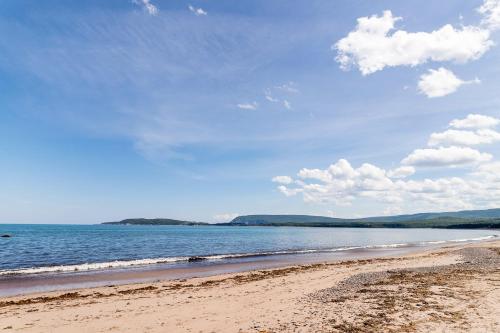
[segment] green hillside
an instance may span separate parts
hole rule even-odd
[[[322,216],[300,215],[249,215],[237,217],[228,223],[210,224],[202,222],[187,221],[164,218],[156,218],[152,219],[138,218],[127,219],[115,222],[107,222],[102,224],[127,225],[185,225],[190,226],[199,225],[222,226],[290,226],[313,227],[344,227],[367,228],[443,228],[476,229],[480,228],[485,229],[500,229],[500,209],[490,209],[488,210],[473,210],[453,212],[435,213],[425,213],[406,215],[372,217],[356,219],[348,219],[334,218]]]
[[[121,225],[192,225],[207,225],[207,223],[200,222],[186,221],[163,218],[145,219],[147,218],[133,218],[129,219],[125,219],[120,221],[114,222],[106,222],[102,224]]]
[[[482,228],[495,229],[500,228],[500,209],[492,209],[490,210],[467,211],[444,213],[428,213],[381,217],[373,217],[357,219],[342,219],[318,216],[298,215],[254,215],[240,216],[232,220],[228,225],[251,226],[296,226],[319,227],[349,227],[372,228],[376,227],[381,228]]]

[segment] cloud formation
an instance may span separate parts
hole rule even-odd
[[[471,146],[485,144],[491,144],[500,141],[500,133],[496,131],[488,129],[484,129],[475,131],[476,132],[471,131],[457,130],[450,129],[445,131],[431,134],[428,144],[430,146],[456,145],[463,146]]]
[[[455,119],[451,121],[449,125],[454,128],[461,129],[480,129],[491,128],[496,126],[500,123],[500,119],[488,116],[477,114],[469,114],[466,118],[462,119]]]
[[[459,78],[451,71],[442,67],[436,70],[429,69],[428,73],[421,75],[420,80],[418,83],[418,88],[421,93],[425,94],[428,98],[442,97],[450,94],[455,92],[459,87],[465,84],[480,83],[478,79],[467,81],[465,81]]]
[[[150,2],[150,0],[133,0],[134,3],[143,7],[144,10],[149,14],[153,16],[157,15],[159,11],[157,7]]]
[[[256,110],[258,107],[258,103],[254,101],[255,102],[247,103],[241,103],[237,104],[237,107],[241,109],[248,110]]]
[[[489,29],[491,30],[495,30],[500,28],[500,0],[485,0],[482,6],[478,8],[478,12],[483,15],[483,19],[481,23]]]
[[[467,147],[460,147],[453,146],[449,147],[440,147],[436,149],[432,148],[418,149],[414,150],[412,153],[402,160],[402,165],[421,166],[431,167],[450,166],[457,166],[467,164],[484,162],[492,159],[492,155],[486,153],[482,153],[474,149]]]
[[[188,5],[188,8],[194,15],[199,16],[206,16],[208,13],[204,10],[201,8],[196,8],[191,5]]]
[[[291,177],[287,176],[277,176],[272,178],[272,181],[280,184],[284,184],[287,185],[292,183],[293,181],[293,179]]]
[[[286,196],[293,196],[301,194],[305,202],[319,204],[349,205],[358,200],[371,201],[387,205],[380,213],[385,215],[415,207],[419,210],[445,210],[494,207],[500,205],[500,162],[494,160],[492,155],[471,148],[454,142],[457,146],[441,146],[437,148],[416,149],[401,161],[401,166],[388,170],[366,162],[357,168],[344,158],[324,169],[314,169],[304,168],[299,171],[295,178],[288,176],[278,176],[273,178],[274,182],[279,183],[278,190]],[[418,178],[418,169],[422,167],[452,167],[461,166],[471,170],[462,177]],[[482,127],[491,125],[498,119],[482,115],[472,114],[465,118],[453,120],[449,126],[467,126],[479,127],[478,131],[494,131]],[[433,134],[428,142],[440,139]],[[447,141],[438,143],[445,145]]]
[[[449,124],[450,129],[440,132],[432,133],[427,144],[430,146],[472,146],[486,144],[492,144],[500,141],[500,133],[493,128],[499,124],[500,124],[500,119],[492,117],[476,114],[470,114],[465,118],[452,120]]]
[[[494,44],[490,39],[490,30],[475,26],[465,26],[456,28],[449,24],[431,32],[410,32],[395,29],[395,23],[403,18],[395,17],[390,10],[385,10],[381,16],[376,15],[358,18],[356,28],[345,37],[339,40],[332,48],[337,51],[336,59],[340,64],[341,68],[346,70],[355,65],[363,75],[368,75],[388,67],[401,66],[415,66],[431,61],[443,62],[448,61],[463,63],[480,58]]]
[[[415,169],[413,166],[402,166],[395,169],[387,171],[387,176],[390,178],[405,178],[414,174],[416,170]]]

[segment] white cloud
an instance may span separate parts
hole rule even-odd
[[[456,119],[451,121],[449,125],[452,127],[459,129],[478,129],[491,128],[496,126],[500,123],[500,119],[495,118],[488,116],[477,114],[470,114],[464,119]]]
[[[335,177],[331,172],[341,161],[326,169],[314,169],[316,173],[309,173],[310,178],[304,178],[305,174],[302,174],[302,181],[294,181],[287,186],[283,185],[278,186],[279,191],[288,197],[301,194],[305,202],[315,204],[334,204],[338,206],[348,205],[358,200],[368,200],[383,205],[389,205],[380,211],[385,215],[399,214],[403,212],[403,207],[416,206],[421,210],[443,210],[466,209],[476,207],[491,207],[500,204],[500,164],[495,162],[478,166],[476,172],[471,174],[471,179],[456,177],[416,180],[401,180],[393,181],[384,175],[384,170],[372,165],[368,168],[378,171],[365,173],[361,170],[368,167],[353,168],[354,173],[347,175],[343,174]],[[340,163],[350,163],[344,160]],[[331,176],[324,176],[329,172]]]
[[[240,215],[241,214],[235,213],[220,213],[222,214],[217,214],[213,216],[213,220],[217,222],[229,222]]]
[[[336,59],[343,69],[347,69],[352,65],[357,66],[363,75],[371,74],[386,67],[403,66],[414,66],[431,61],[450,61],[462,63],[477,59],[483,55],[493,44],[488,30],[473,26],[464,26],[457,29],[448,23],[437,30],[430,32],[409,32],[402,30],[395,30],[395,23],[403,18],[393,16],[391,12],[387,10],[381,16],[359,17],[356,29],[340,40],[332,48],[338,52]]]
[[[348,161],[344,159],[340,159],[336,164],[330,165],[329,169],[327,170],[334,176],[340,178],[349,178],[354,177],[356,173],[349,162]]]
[[[450,147],[440,147],[436,149],[432,148],[421,149],[417,149],[401,161],[402,165],[419,166],[428,166],[432,167],[443,166],[455,166],[488,161],[492,159],[492,155],[486,153],[482,153],[474,149],[466,147],[457,147],[454,146]]]
[[[421,75],[420,80],[418,84],[419,91],[427,96],[427,97],[432,98],[445,96],[455,92],[459,87],[465,84],[480,83],[478,79],[467,81],[462,80],[456,76],[453,72],[442,67],[436,70],[429,69],[428,73]]]
[[[237,104],[237,107],[241,109],[248,110],[256,110],[258,107],[258,103],[254,101],[255,102],[249,103],[243,103]]]
[[[355,170],[347,160],[341,159],[336,163],[331,165],[326,169],[312,169],[304,168],[299,171],[297,175],[301,180],[293,181],[293,187],[281,186],[280,191],[289,196],[302,193],[306,202],[333,202],[338,205],[347,205],[357,197],[377,197],[377,200],[385,202],[396,202],[400,200],[397,194],[389,192],[385,193],[380,193],[380,191],[385,191],[394,187],[394,183],[386,175],[386,171],[371,164],[366,163]]]
[[[201,8],[196,8],[191,5],[189,5],[188,8],[191,12],[197,16],[206,16],[208,13],[204,10]]]
[[[303,168],[297,174],[299,178],[306,179],[313,179],[322,181],[327,182],[331,180],[332,176],[328,170],[313,169]]]
[[[483,19],[481,23],[489,29],[491,30],[495,30],[500,28],[500,0],[485,0],[482,6],[478,8],[479,13],[483,14]]]
[[[365,163],[357,170],[362,177],[369,179],[385,179],[386,175],[384,170],[377,167],[373,165],[368,163]]]
[[[495,142],[500,141],[500,133],[489,129],[484,129],[476,131],[476,132],[460,130],[455,130],[451,129],[443,132],[431,134],[428,144],[430,146],[441,146],[445,145],[464,146],[468,146],[484,144],[491,144]]]
[[[149,14],[154,16],[158,14],[159,11],[157,7],[150,2],[150,0],[133,0],[134,3],[138,5],[141,5],[145,11],[147,11]]]
[[[292,183],[293,181],[293,179],[291,177],[287,176],[275,176],[277,177],[273,177],[272,180],[274,182],[287,185]]]
[[[500,162],[496,161],[498,162],[493,162],[480,165],[477,169],[473,174],[473,175],[483,177],[489,181],[492,182],[500,182]]]
[[[287,188],[287,187],[283,185],[279,185],[281,186],[278,186],[278,190],[286,196],[288,197],[293,196],[303,191],[304,190],[299,188],[293,189]]]
[[[404,166],[391,170],[390,169],[387,173],[388,177],[393,178],[405,178],[414,174],[415,172],[415,168],[411,166]]]
[[[500,161],[492,160],[493,156],[468,147],[449,146],[436,148],[416,149],[401,162],[401,166],[387,171],[375,165],[366,162],[356,169],[344,158],[324,169],[303,168],[297,174],[297,178],[279,176],[272,180],[283,179],[277,189],[287,197],[301,195],[305,203],[318,204],[334,204],[338,206],[349,205],[356,201],[366,202],[381,205],[380,214],[391,215],[401,213],[408,210],[415,211],[429,210],[436,211],[478,208],[500,207]],[[466,146],[479,136],[483,138],[495,136],[499,134],[486,126],[492,126],[492,118],[480,115],[470,115],[466,118],[452,121],[449,126],[467,126],[480,127],[475,132],[451,130],[431,135],[429,142],[438,145],[457,141],[459,136],[464,136],[462,132],[472,133],[474,136],[465,135],[466,139],[461,139]],[[463,176],[429,178],[421,179],[412,177],[416,172],[418,166],[448,167],[455,166],[467,167],[467,171],[458,170]]]

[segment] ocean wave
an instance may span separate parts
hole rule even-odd
[[[498,237],[497,235],[490,235],[486,236],[473,238],[461,239],[448,240],[430,241],[420,242],[420,244],[425,245],[430,245],[439,244],[463,242],[479,241],[491,239]]]
[[[5,270],[0,270],[0,276],[15,275],[42,274],[53,273],[80,272],[101,270],[119,268],[135,267],[152,265],[196,261],[216,261],[220,260],[269,256],[278,255],[289,255],[315,253],[323,253],[370,249],[397,248],[416,246],[436,245],[450,243],[471,242],[492,239],[498,237],[497,235],[491,235],[476,238],[430,241],[424,241],[416,243],[400,243],[358,246],[343,247],[324,249],[310,249],[288,250],[248,253],[226,254],[221,254],[202,256],[167,257],[163,258],[152,258],[129,260],[119,260],[107,262],[95,263],[88,263],[68,265],[48,266],[24,268]]]

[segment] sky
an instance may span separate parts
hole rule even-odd
[[[107,0],[69,1],[3,0],[0,9],[0,223],[97,223],[135,217],[161,217],[221,223],[244,214],[308,214],[338,217],[356,217],[500,207],[500,0],[456,0],[422,3],[418,0],[256,1]]]

